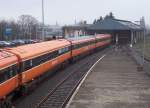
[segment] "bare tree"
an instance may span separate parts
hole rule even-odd
[[[5,40],[4,34],[5,28],[5,27],[7,23],[5,20],[1,20],[3,21],[0,21],[0,40]]]
[[[35,18],[30,15],[21,15],[19,18],[18,23],[20,27],[20,34],[21,38],[26,38],[35,39],[36,37],[36,29],[39,24],[39,22],[35,19],[37,18]]]
[[[6,40],[21,39],[37,39],[37,36],[39,28],[40,23],[38,22],[36,18],[35,18],[30,15],[21,15],[18,20],[17,22],[13,20],[7,20],[9,21],[3,20],[1,20],[0,23],[0,40]],[[7,28],[11,28],[11,36],[5,36],[6,27]]]
[[[101,17],[100,15],[100,21],[104,20],[103,19],[102,15]]]
[[[12,30],[12,37],[11,35],[10,40],[16,39],[20,38],[18,36],[19,31],[19,27],[18,23],[12,20],[13,21],[9,21],[9,26]]]
[[[115,18],[113,13],[111,11],[109,14],[105,16],[105,19],[114,19]]]
[[[97,22],[96,18],[93,22],[93,24],[96,24]]]

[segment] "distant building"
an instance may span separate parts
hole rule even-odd
[[[91,25],[89,24],[74,24],[76,25],[71,25],[65,26],[61,29],[63,29],[63,36],[66,37],[73,37],[77,36],[86,35],[87,33],[87,28]]]
[[[98,22],[92,25],[87,28],[87,33],[90,34],[96,34],[105,33],[103,34],[107,33],[112,34],[113,38],[112,37],[112,42],[118,44],[127,44],[127,43],[132,45],[134,43],[138,40],[142,38],[143,32],[143,28],[141,26],[134,23],[130,21],[122,20],[111,18],[106,18],[102,20],[101,20]]]
[[[54,37],[55,36],[57,38],[62,38],[62,27],[58,25],[50,25],[46,28],[48,29],[45,29],[45,37],[46,39],[50,39]]]
[[[55,36],[57,38],[62,38],[62,27],[58,25],[46,25],[44,28],[44,32],[45,40],[47,40],[51,39]],[[42,27],[40,27],[38,31],[38,34],[40,34],[40,39],[42,39]]]

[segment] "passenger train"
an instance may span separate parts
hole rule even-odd
[[[12,48],[8,48],[0,49],[0,108],[7,107],[5,108],[10,107],[10,102],[8,97],[9,97],[17,91],[20,91],[24,87],[30,83],[48,72],[58,65],[62,64],[66,61],[71,61],[76,57],[80,56],[80,55],[88,53],[98,48],[102,48],[109,45],[111,42],[111,35],[107,34],[96,34],[98,35],[87,37],[89,38],[75,39],[58,39],[44,42],[26,45],[16,47]]]

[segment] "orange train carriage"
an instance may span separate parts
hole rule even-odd
[[[94,50],[94,49],[103,47],[110,44],[111,42],[111,35],[107,34],[99,34],[97,35],[92,37],[79,39],[72,39],[66,40],[68,39],[61,39],[55,40],[39,43],[32,44],[16,47],[13,48],[0,50],[0,107],[4,105],[8,107],[10,102],[9,101],[7,97],[9,97],[14,91],[19,90],[22,86],[26,85],[50,70],[66,61],[71,60],[75,57],[85,53],[87,53]]]

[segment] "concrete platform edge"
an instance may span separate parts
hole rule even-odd
[[[92,70],[97,64],[98,63],[107,55],[105,54],[97,60],[97,63],[96,61],[88,71],[80,83],[71,97],[65,108],[69,108],[70,105],[74,97],[75,97],[79,90],[81,86],[84,82],[87,77],[92,71]]]

